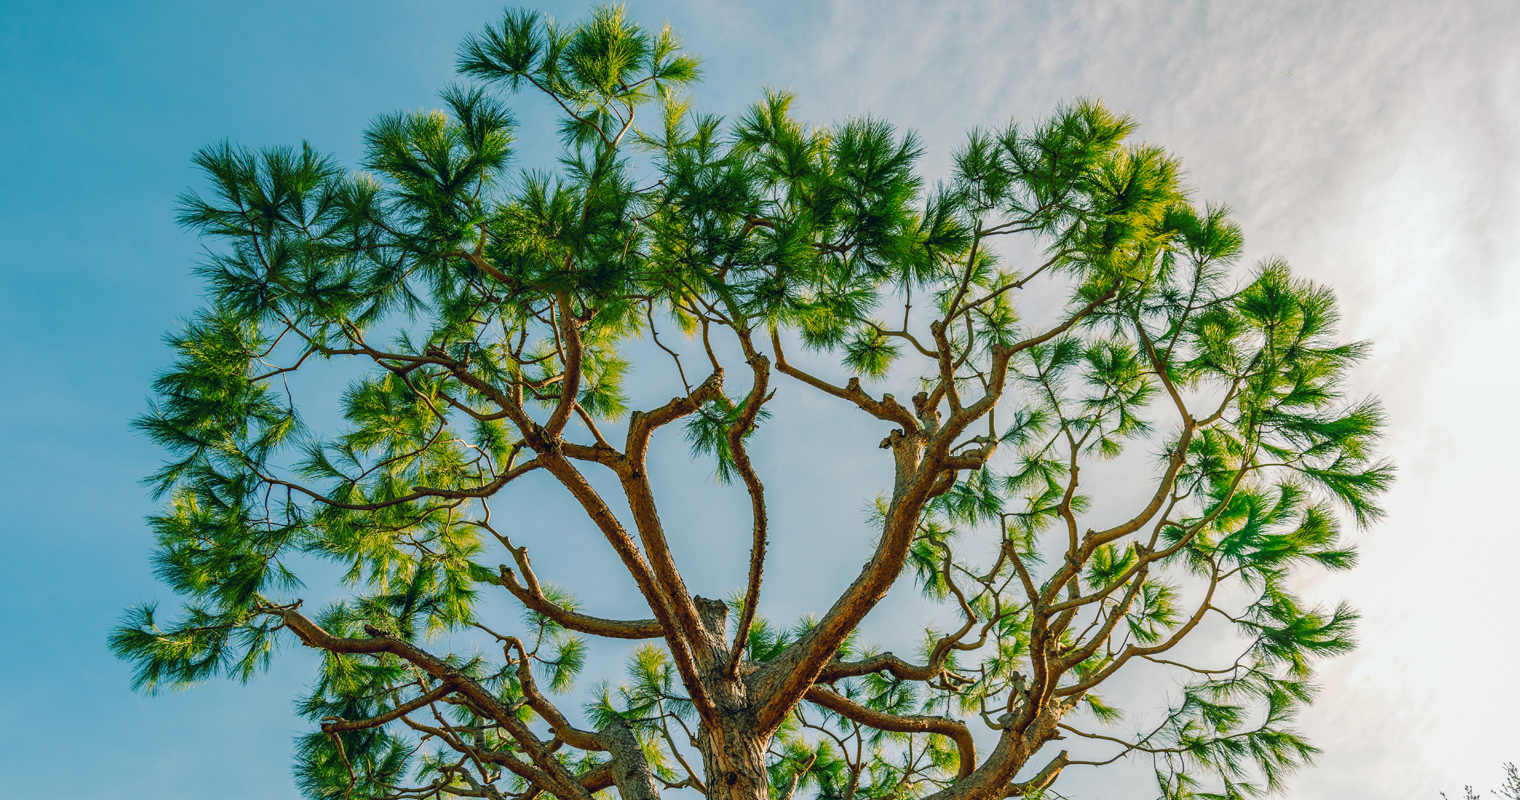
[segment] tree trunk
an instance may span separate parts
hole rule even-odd
[[[762,741],[753,723],[752,714],[745,712],[739,712],[725,717],[722,727],[715,730],[704,726],[699,733],[698,743],[702,756],[708,789],[707,800],[769,800],[770,791],[765,759],[768,742]]]
[[[707,800],[770,800],[770,784],[765,762],[771,734],[760,732],[747,685],[740,677],[727,677],[725,667],[727,655],[724,638],[728,608],[725,602],[699,597],[693,597],[706,630],[707,640],[704,644],[711,652],[701,676],[708,694],[717,707],[720,718],[716,726],[702,725],[698,733],[698,747],[701,753],[707,786]]]

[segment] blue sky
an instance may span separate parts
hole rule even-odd
[[[1520,557],[1510,506],[1520,434],[1504,423],[1519,389],[1520,360],[1508,344],[1520,318],[1520,55],[1520,4],[1508,2],[1123,2],[859,2],[751,4],[688,1],[637,3],[631,13],[649,25],[669,20],[706,62],[699,104],[732,115],[768,84],[794,88],[802,115],[823,121],[872,112],[923,134],[936,170],[968,127],[1041,116],[1071,96],[1097,96],[1138,116],[1142,135],[1182,156],[1198,195],[1232,204],[1246,232],[1249,256],[1284,255],[1301,272],[1338,288],[1351,334],[1377,344],[1356,388],[1383,396],[1393,417],[1390,449],[1402,469],[1387,521],[1362,537],[1364,564],[1349,576],[1309,580],[1316,597],[1348,599],[1366,612],[1361,650],[1326,669],[1324,695],[1304,724],[1326,756],[1296,781],[1294,796],[1422,798],[1499,783],[1499,763],[1520,758],[1520,688],[1506,678],[1520,651],[1513,631],[1520,590],[1509,569]],[[365,124],[381,112],[426,106],[450,80],[457,41],[501,12],[496,3],[12,3],[0,4],[0,153],[0,328],[10,365],[0,401],[0,475],[4,657],[0,659],[0,750],[8,767],[0,797],[293,797],[288,743],[304,726],[290,712],[310,665],[297,654],[248,687],[219,683],[148,699],[128,692],[129,670],[105,652],[105,634],[126,604],[168,596],[149,575],[150,539],[141,518],[154,507],[137,481],[159,458],[128,426],[169,357],[160,337],[199,302],[191,270],[200,245],[173,224],[175,196],[198,181],[188,160],[197,147],[224,139],[255,146],[306,141],[355,165]],[[799,474],[783,489],[799,518],[854,519],[860,502],[841,508]],[[544,109],[521,102],[524,165],[547,161]],[[1148,787],[1091,775],[1072,780],[1069,796],[1147,797]],[[738,585],[723,547],[689,538],[682,545],[723,584]],[[839,496],[869,497],[880,475],[866,464],[846,471]],[[576,17],[586,5],[537,5],[558,17]],[[717,494],[691,514],[723,510]],[[853,429],[824,430],[819,435],[847,441]],[[828,576],[800,572],[798,586]]]

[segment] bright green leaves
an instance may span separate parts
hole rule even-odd
[[[744,651],[744,657],[756,663],[769,661],[781,654],[793,643],[806,634],[816,623],[816,619],[810,615],[800,619],[789,628],[775,624],[763,614],[756,612],[753,617]],[[736,635],[741,615],[745,607],[746,598],[742,592],[736,592],[725,602],[729,608],[727,636],[731,638]],[[851,652],[852,644],[848,641],[839,657],[845,657]]]
[[[298,508],[287,498],[270,498],[260,475],[269,456],[300,430],[294,411],[249,376],[249,362],[267,346],[255,326],[227,314],[206,313],[186,324],[184,333],[169,340],[179,354],[175,368],[154,382],[159,399],[135,425],[177,458],[148,479],[158,494],[171,493],[168,510],[149,519],[160,546],[154,558],[156,575],[179,593],[194,599],[176,623],[161,627],[151,605],[130,612],[111,636],[113,652],[138,664],[134,684],[141,689],[180,688],[218,674],[245,680],[269,662],[275,626],[249,613],[266,595],[300,586],[280,554],[308,539]]]
[[[326,193],[332,183],[343,176],[343,172],[333,159],[318,154],[305,143],[299,153],[287,147],[270,148],[256,155],[248,150],[224,142],[200,150],[192,161],[211,180],[217,202],[208,202],[192,191],[181,195],[178,222],[205,235],[228,236],[270,235],[288,227],[308,227],[330,221],[338,211],[334,196]]]
[[[1356,564],[1355,550],[1341,543],[1339,525],[1330,508],[1323,504],[1309,505],[1307,492],[1298,484],[1288,483],[1277,486],[1275,497],[1254,489],[1238,490],[1216,520],[1221,531],[1215,543],[1206,535],[1197,544],[1224,564],[1237,567],[1251,578],[1273,583],[1285,576],[1293,565],[1312,560],[1329,569],[1345,569]]]
[[[644,79],[660,90],[683,86],[699,78],[699,61],[694,57],[682,52],[679,39],[667,25],[653,39],[636,25],[628,21],[623,7],[604,6],[596,10],[589,21],[578,26],[561,50],[563,54],[561,64],[549,66],[550,74],[557,72],[567,75],[574,85],[588,89],[607,99],[628,103],[649,96],[637,86]]]
[[[719,395],[716,399],[698,408],[695,413],[688,417],[684,426],[684,433],[694,455],[714,457],[716,464],[715,477],[720,484],[728,485],[738,475],[734,459],[734,451],[728,439],[729,432],[743,424],[743,410],[748,402],[748,397],[736,403],[731,401],[725,396]],[[770,412],[762,405],[748,426],[739,432],[740,437],[749,438],[770,416]]]
[[[653,36],[629,20],[623,7],[601,6],[585,21],[567,29],[533,11],[509,10],[501,23],[466,39],[459,50],[458,69],[462,74],[505,85],[515,91],[525,82],[555,98],[568,112],[562,132],[567,142],[579,145],[598,144],[610,147],[632,121],[633,109],[659,94],[669,93],[695,81],[700,76],[699,60],[682,50],[677,36],[667,27]]]
[[[1331,609],[1307,608],[1292,593],[1287,582],[1295,565],[1313,563],[1340,570],[1354,564],[1355,552],[1339,544],[1338,525],[1326,505],[1310,503],[1311,494],[1298,483],[1286,482],[1267,490],[1247,486],[1225,494],[1204,518],[1169,531],[1165,540],[1182,544],[1187,530],[1198,531],[1187,544],[1187,558],[1195,573],[1237,573],[1257,596],[1244,610],[1231,616],[1249,646],[1233,668],[1189,687],[1150,745],[1168,754],[1157,777],[1169,797],[1206,797],[1184,773],[1213,772],[1225,780],[1224,790],[1252,794],[1261,789],[1277,790],[1286,774],[1306,762],[1316,751],[1288,726],[1298,708],[1312,699],[1310,679],[1315,661],[1346,652],[1353,646],[1353,627],[1358,615],[1344,605]],[[1176,620],[1157,620],[1152,632],[1175,626]],[[1153,638],[1144,631],[1132,629],[1137,642]],[[1260,786],[1247,780],[1252,770],[1264,781]]]
[[[1362,525],[1381,515],[1374,499],[1392,483],[1392,466],[1373,459],[1373,444],[1379,439],[1385,416],[1375,399],[1344,406],[1340,385],[1347,370],[1366,354],[1365,344],[1337,344],[1334,339],[1337,315],[1332,294],[1326,288],[1293,279],[1283,263],[1270,261],[1255,280],[1236,296],[1232,305],[1236,320],[1225,321],[1216,313],[1202,339],[1216,340],[1230,331],[1236,341],[1222,348],[1210,341],[1210,350],[1231,352],[1216,362],[1239,383],[1241,422],[1251,427],[1262,451],[1295,471],[1344,505]]]
[[[948,558],[951,552],[948,540],[954,535],[954,531],[931,520],[921,523],[920,530],[908,554],[908,564],[924,596],[939,600],[947,598],[950,593],[950,582]]]
[[[563,54],[561,62],[554,66],[563,69],[565,78],[608,99],[623,91],[637,70],[648,63],[652,54],[649,38],[627,20],[623,8],[603,7],[589,21],[578,26],[563,47],[554,48]]]
[[[394,189],[389,193],[400,220],[411,232],[409,246],[433,259],[456,249],[473,249],[488,211],[480,195],[498,181],[510,154],[512,117],[481,90],[452,88],[441,94],[452,113],[452,118],[440,111],[399,113],[380,117],[365,134],[367,150],[365,166],[386,177]]]
[[[628,408],[623,389],[625,375],[630,368],[630,363],[619,357],[612,351],[608,355],[588,361],[578,401],[582,408],[589,414],[599,419],[619,420],[626,415]]]
[[[922,212],[916,215],[915,226],[906,242],[908,278],[911,282],[928,284],[944,273],[955,260],[967,255],[975,238],[973,227],[967,220],[962,208],[965,200],[942,188],[929,197]]]
[[[975,218],[981,218],[1001,208],[1008,199],[1008,194],[1014,185],[1017,177],[1005,149],[1016,148],[1019,140],[1018,129],[1011,127],[999,137],[979,128],[974,128],[969,132],[966,144],[953,154],[955,198]]]
[[[578,154],[563,159],[564,174],[557,176],[535,171],[524,173],[520,192],[496,209],[486,230],[485,256],[517,295],[507,308],[516,313],[532,298],[547,298],[572,291],[595,305],[627,306],[629,295],[637,295],[642,287],[635,283],[643,266],[643,233],[633,222],[637,200],[626,165],[611,151],[600,151],[594,155]]]
[[[1210,204],[1201,215],[1197,209],[1185,204],[1176,204],[1168,209],[1164,224],[1165,229],[1177,236],[1192,261],[1196,263],[1230,263],[1237,259],[1243,250],[1244,238],[1240,227],[1230,219],[1228,206]],[[1215,288],[1207,285],[1203,289]]]
[[[114,656],[135,662],[132,684],[134,690],[155,693],[164,689],[183,689],[213,677],[228,677],[244,681],[266,668],[272,658],[278,624],[269,620],[252,621],[247,614],[221,611],[199,604],[190,604],[180,612],[179,619],[169,626],[160,626],[155,606],[144,604],[130,609],[110,636],[109,645]]]
[[[852,120],[830,129],[806,127],[791,117],[791,96],[772,91],[736,123],[730,141],[714,144],[712,123],[699,119],[695,127],[687,126],[685,108],[670,106],[665,138],[645,140],[660,153],[667,175],[652,228],[651,254],[677,317],[708,307],[742,330],[777,324],[800,332],[806,346],[840,352],[851,369],[866,376],[885,374],[900,348],[867,317],[885,293],[901,282],[909,262],[931,260],[924,250],[955,238],[956,220],[948,209],[934,216],[924,230],[915,209],[921,181],[914,169],[921,149],[913,134],[902,134],[878,119]]]
[[[501,23],[495,26],[488,25],[482,33],[467,36],[460,48],[457,68],[460,73],[480,78],[507,81],[515,91],[546,49],[539,12],[523,9],[508,9]]]
[[[414,762],[412,755],[416,748],[406,738],[380,730],[365,730],[336,734],[308,733],[297,738],[295,748],[295,781],[303,796],[323,800],[378,800],[391,796],[388,787],[404,782]],[[341,751],[335,743],[341,741]]]
[[[1134,604],[1124,620],[1133,640],[1143,645],[1155,645],[1176,629],[1181,619],[1176,587],[1170,584],[1152,580],[1143,583]]]
[[[672,714],[684,720],[691,720],[695,713],[688,699],[680,695],[675,668],[666,652],[654,645],[641,645],[634,649],[625,665],[626,681],[616,685],[604,684],[597,689],[595,702],[586,707],[592,722],[598,728],[604,727],[613,717],[620,717],[638,727],[662,713]]]
[[[249,464],[259,464],[300,430],[299,419],[289,406],[278,401],[266,385],[255,382],[249,364],[269,346],[256,325],[228,313],[204,312],[186,324],[182,333],[169,338],[169,343],[177,352],[176,365],[153,382],[157,398],[148,413],[134,422],[134,426],[178,458],[148,479],[160,495],[179,481],[217,465],[237,469]]]
[[[480,438],[474,441],[460,438],[438,414],[444,387],[419,373],[407,380],[393,374],[356,383],[343,396],[344,413],[351,428],[329,445],[311,444],[300,467],[303,477],[325,483],[328,502],[317,503],[311,518],[312,536],[305,549],[345,564],[349,581],[365,584],[382,593],[370,599],[392,603],[394,615],[425,614],[424,631],[435,633],[466,623],[475,594],[470,564],[480,549],[479,532],[461,515],[457,498],[419,496],[419,488],[440,492],[471,490],[489,481],[493,470],[510,456],[505,433],[488,421],[471,425]]]
[[[555,650],[543,659],[545,677],[548,688],[555,693],[563,694],[569,692],[573,687],[575,678],[584,667],[587,656],[587,646],[585,640],[578,636],[563,634],[554,642]]]
[[[1354,626],[1360,614],[1343,604],[1332,610],[1303,608],[1299,600],[1286,592],[1269,590],[1249,609],[1249,618],[1241,624],[1255,633],[1254,651],[1263,663],[1274,666],[1285,665],[1293,677],[1306,678],[1312,674],[1312,662],[1317,659],[1349,652],[1354,646]]]
[[[996,475],[991,469],[982,469],[967,474],[944,494],[934,500],[930,508],[931,514],[938,513],[943,514],[946,520],[953,524],[974,525],[998,521],[1004,510],[1005,497]]]
[[[1084,577],[1084,583],[1089,590],[1096,590],[1107,586],[1122,577],[1126,577],[1137,564],[1139,558],[1133,547],[1122,548],[1110,543],[1099,547],[1095,551]]]
[[[1118,152],[1102,162],[1092,179],[1091,200],[1093,213],[1067,235],[1068,241],[1082,243],[1073,257],[1075,264],[1084,262],[1104,277],[1140,279],[1166,241],[1163,223],[1170,208],[1184,199],[1179,185],[1180,163],[1158,147],[1139,145]]]
[[[427,543],[437,550],[437,555],[423,555],[400,548],[389,550],[380,545],[383,560],[374,558],[375,551],[367,553],[372,571],[369,583],[373,591],[356,601],[357,607],[362,608],[371,624],[409,639],[431,638],[467,625],[472,618],[473,606],[478,594],[469,559],[479,553],[480,546],[473,532],[464,530],[463,526],[439,526]]]
[[[782,190],[781,199],[787,207],[795,207],[808,183],[818,173],[827,156],[830,138],[825,131],[804,126],[792,116],[791,107],[795,97],[792,93],[766,89],[762,101],[751,106],[739,119],[734,129],[734,140],[740,152],[753,154],[761,185],[768,190]]]
[[[1158,148],[1144,145],[1124,147],[1124,141],[1136,126],[1132,119],[1116,115],[1098,103],[1084,100],[1059,110],[1051,119],[1026,131],[1012,124],[997,134],[974,129],[964,147],[956,153],[950,193],[971,225],[988,236],[1037,231],[1042,236],[1052,266],[1075,275],[1086,301],[1126,284],[1138,285],[1151,279],[1160,259],[1170,252],[1170,235],[1165,224],[1168,211],[1183,199],[1178,161]]]
[[[1241,293],[1235,304],[1240,313],[1257,328],[1270,331],[1275,337],[1273,344],[1282,345],[1313,338],[1326,333],[1335,320],[1331,314],[1331,298],[1322,290],[1305,283],[1293,281],[1286,265],[1278,260],[1267,264],[1254,282]]]
[[[1278,678],[1259,670],[1243,670],[1238,675],[1199,683],[1187,688],[1165,723],[1151,738],[1152,745],[1161,755],[1156,761],[1157,779],[1165,798],[1245,798],[1284,790],[1284,778],[1320,752],[1291,727],[1296,709],[1312,699],[1312,691],[1302,680]],[[1201,792],[1195,775],[1206,772],[1220,776],[1223,782],[1220,793]],[[1260,782],[1251,779],[1254,771]]]
[[[739,303],[772,313],[792,303],[807,307],[807,295],[875,289],[878,283],[893,278],[910,248],[920,179],[914,169],[921,150],[913,134],[899,135],[892,126],[878,119],[853,120],[831,129],[807,128],[790,116],[791,96],[773,91],[736,123],[732,149],[723,161],[683,157],[672,150],[672,162],[681,166],[669,197],[690,222],[682,228],[699,231],[740,230],[758,240],[751,252],[729,246],[730,268],[742,272],[726,282],[751,289],[754,299]],[[715,186],[714,179],[731,180],[741,174],[747,186],[723,194],[732,199],[755,198],[730,207],[727,223],[719,227],[713,215],[725,212],[711,192],[697,193],[696,188]],[[704,180],[691,173],[699,167],[713,176]]]
[[[388,458],[415,452],[419,457],[424,446],[437,431],[439,420],[430,411],[439,400],[439,385],[421,385],[394,375],[385,375],[355,383],[346,390],[342,399],[344,416],[353,427],[341,437],[340,444],[346,449],[359,452],[375,452]]]
[[[853,267],[873,276],[886,276],[897,263],[898,238],[911,213],[910,204],[916,200],[921,181],[914,168],[923,151],[918,138],[910,132],[899,137],[891,124],[874,117],[847,122],[832,133],[827,161],[804,206],[819,223],[837,228],[835,241],[853,246]]]
[[[149,479],[158,494],[172,493],[167,511],[149,519],[159,541],[154,573],[178,592],[194,599],[177,622],[161,627],[149,605],[130,612],[112,635],[112,651],[137,663],[136,686],[143,689],[180,688],[220,673],[245,680],[270,659],[274,626],[249,615],[265,595],[300,585],[281,557],[282,550],[307,541],[299,512],[288,498],[268,498],[260,473],[270,455],[300,430],[294,411],[249,375],[249,362],[268,346],[253,325],[226,314],[206,313],[188,323],[183,333],[169,340],[179,354],[175,368],[154,382],[159,399],[135,425],[177,458]]]
[[[833,746],[826,740],[809,741],[786,729],[780,739],[780,756],[772,761],[768,768],[774,797],[784,797],[790,788],[794,795],[817,792],[819,797],[840,797],[839,788],[847,782],[848,766]]]
[[[840,348],[847,342],[868,336],[866,347],[871,347],[870,341],[878,336],[879,329],[870,325],[865,318],[879,299],[873,288],[860,282],[816,289],[800,296],[786,298],[791,310],[783,319],[793,325],[804,346],[815,350],[828,351]],[[884,343],[873,346],[883,348]]]
[[[479,595],[470,560],[481,552],[476,532],[455,522],[417,524],[415,518],[402,518],[396,527],[385,526],[383,519],[370,524],[328,518],[320,522],[324,535],[311,549],[348,567],[347,581],[369,589],[357,600],[376,626],[409,637],[433,637],[468,624],[473,618],[474,605]],[[447,517],[447,512],[436,512],[436,516]]]
[[[843,345],[844,358],[843,363],[857,374],[873,378],[884,378],[890,371],[893,364],[901,354],[903,347],[882,334],[864,328],[857,328]]]
[[[1367,353],[1365,344],[1338,345],[1333,339],[1338,318],[1333,296],[1327,288],[1293,278],[1284,263],[1273,261],[1264,265],[1256,279],[1236,296],[1233,306],[1245,327],[1254,334],[1260,350],[1248,364],[1253,368],[1243,376],[1264,399],[1280,397],[1295,407],[1320,407],[1340,396],[1328,387]]]
[[[956,153],[954,185],[974,218],[980,219],[994,211],[1018,221],[1018,225],[1054,234],[1092,206],[1087,196],[1096,183],[1096,171],[1119,153],[1123,140],[1137,127],[1133,119],[1117,116],[1097,102],[1083,100],[1057,110],[1055,115],[1027,132],[1012,124],[995,135],[977,130],[972,133],[965,148]]]
[[[626,681],[617,684],[603,683],[593,689],[593,700],[583,707],[587,718],[595,730],[604,730],[612,725],[627,725],[633,732],[650,767],[658,778],[669,785],[688,777],[678,770],[689,769],[676,744],[677,736],[688,742],[697,722],[695,708],[681,692],[675,667],[665,651],[653,645],[640,645],[631,653],[626,666]]]
[[[562,694],[570,691],[585,665],[589,648],[584,637],[566,629],[549,617],[528,608],[523,608],[522,621],[528,633],[526,637],[527,655],[540,679],[554,692]],[[546,597],[556,605],[572,611],[577,609],[579,604],[573,596],[555,585],[545,585],[543,589]],[[496,583],[495,577],[485,570],[481,582]]]
[[[225,143],[200,150],[194,160],[211,182],[214,192],[210,201],[193,192],[181,194],[179,222],[203,234],[225,240],[228,250],[212,253],[196,272],[207,281],[217,310],[248,320],[270,321],[304,317],[313,321],[312,342],[319,345],[329,333],[323,325],[346,315],[362,325],[391,304],[401,301],[394,264],[376,263],[364,248],[374,243],[373,218],[378,214],[376,185],[372,180],[346,175],[330,158],[316,154],[307,144],[298,153],[289,148],[269,148],[257,154]]]
[[[1084,413],[1081,425],[1084,434],[1090,429],[1094,434],[1088,449],[1111,459],[1121,454],[1125,440],[1148,435],[1152,428],[1145,411],[1159,389],[1142,362],[1137,348],[1130,341],[1109,339],[1092,343],[1083,354],[1086,392],[1081,401]]]
[[[248,610],[262,595],[297,588],[301,583],[281,560],[280,554],[287,546],[304,544],[307,534],[299,523],[269,524],[262,513],[261,483],[244,475],[231,480],[207,471],[190,486],[176,492],[166,513],[148,518],[158,538],[159,549],[154,558],[155,575],[178,592],[203,599],[233,615]]]

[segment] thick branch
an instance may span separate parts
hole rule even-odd
[[[805,696],[807,700],[856,722],[878,730],[905,733],[930,733],[943,735],[955,741],[959,754],[959,777],[963,778],[971,774],[976,765],[976,752],[975,743],[967,726],[960,721],[948,718],[923,715],[900,716],[874,710],[821,686],[814,686],[808,690]]]
[[[663,637],[664,631],[658,620],[620,620],[595,617],[568,609],[552,601],[544,594],[536,577],[529,566],[525,548],[519,548],[512,552],[525,581],[520,583],[515,572],[503,564],[500,568],[500,584],[528,608],[549,618],[567,629],[601,637],[621,639],[647,639]]]
[[[1005,797],[1022,797],[1048,788],[1056,779],[1064,768],[1071,763],[1067,751],[1063,750],[1036,775],[1025,781],[1012,784],[1006,793]]]
[[[560,390],[560,399],[544,428],[548,436],[557,437],[563,430],[578,400],[583,358],[584,353],[577,319],[573,312],[569,295],[563,292],[556,298],[556,315],[559,326],[559,339],[563,348],[564,363],[563,368],[564,378]]]
[[[917,665],[904,661],[890,652],[885,652],[856,662],[833,661],[824,668],[818,678],[818,682],[825,683],[851,677],[856,677],[877,672],[886,672],[901,680],[914,681],[927,681],[938,675],[943,667],[933,663]]]
[[[669,569],[662,572],[652,568],[626,529],[582,474],[563,457],[546,459],[546,469],[571,491],[587,514],[603,533],[635,580],[661,628],[683,681],[692,693],[692,702],[704,716],[713,715],[714,709],[700,682],[690,643],[693,639],[682,631],[700,630],[690,598],[685,593],[677,573],[673,584],[668,578]],[[644,487],[648,507],[635,506],[635,495],[629,494],[636,522],[640,522],[640,533],[646,548],[650,548],[650,537],[643,530],[652,511],[652,496],[647,496],[647,480]],[[637,483],[639,478],[631,476],[624,480],[625,493],[631,491],[630,483]]]
[[[916,433],[919,429],[918,422],[911,413],[890,395],[885,395],[880,402],[861,389],[859,379],[853,377],[846,387],[839,387],[829,383],[789,364],[784,356],[778,331],[772,330],[772,346],[775,353],[777,370],[814,388],[831,395],[851,402],[879,419],[901,425],[906,433]]]
[[[507,657],[512,660],[511,651],[516,650],[516,671],[524,696],[530,707],[544,719],[557,738],[574,747],[588,751],[604,749],[605,745],[596,734],[573,727],[555,705],[547,700],[538,689],[532,673],[530,660],[521,641],[509,637],[505,648]]]
[[[761,730],[772,731],[809,688],[859,622],[885,595],[901,573],[922,511],[939,482],[939,470],[935,464],[907,462],[918,460],[905,452],[899,452],[898,485],[888,511],[880,542],[871,558],[862,568],[860,574],[834,603],[818,624],[777,658],[761,667],[754,678],[765,700],[758,719]],[[917,450],[913,442],[903,442],[898,445],[900,451]]]
[[[620,796],[629,800],[659,800],[660,796],[653,773],[640,745],[631,728],[620,718],[615,717],[599,731],[598,736],[602,743],[611,754],[612,773]]]
[[[722,395],[723,374],[720,370],[713,373],[688,396],[674,398],[662,406],[646,411],[635,411],[630,417],[625,447],[626,456],[636,463],[641,463],[653,432],[659,428],[693,413],[702,406]]]
[[[670,620],[660,618],[668,639],[675,648],[678,632],[681,638],[679,645],[695,657],[707,659],[706,648],[695,646],[706,639],[700,619],[665,537],[645,465],[650,438],[656,429],[694,412],[707,402],[721,395],[723,372],[715,371],[691,396],[675,398],[648,413],[636,412],[630,419],[627,437],[626,457],[617,472],[640,539],[648,556],[652,576],[670,615]],[[694,670],[690,675],[682,674],[693,691],[693,699],[704,714],[710,712]]]

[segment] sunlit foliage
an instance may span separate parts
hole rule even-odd
[[[1193,201],[1176,156],[1133,138],[1136,123],[1094,101],[1074,101],[1044,120],[971,131],[942,182],[924,179],[919,139],[876,117],[813,126],[794,117],[791,95],[773,90],[733,121],[698,113],[685,93],[700,69],[670,30],[646,31],[615,7],[570,26],[518,10],[463,42],[457,67],[471,83],[443,90],[439,109],[379,116],[367,132],[363,170],[351,171],[311,149],[210,146],[195,156],[206,186],[181,198],[181,222],[207,239],[207,304],[168,339],[176,354],[138,427],[170,455],[148,482],[158,495],[156,575],[185,601],[170,620],[149,604],[131,610],[111,640],[147,692],[224,676],[248,681],[295,640],[322,651],[320,670],[298,708],[315,726],[295,747],[299,788],[315,798],[584,797],[613,788],[633,800],[681,787],[718,797],[860,799],[1041,797],[1064,770],[1145,757],[1165,798],[1239,798],[1275,791],[1317,752],[1292,725],[1312,696],[1315,663],[1351,648],[1355,611],[1309,605],[1294,593],[1300,570],[1354,566],[1340,523],[1370,524],[1393,471],[1375,455],[1383,416],[1377,401],[1347,396],[1346,376],[1366,348],[1338,339],[1335,298],[1277,261],[1242,267],[1243,237],[1225,208]],[[788,565],[768,562],[766,485],[748,453],[787,427],[767,405],[778,391],[813,392],[879,420],[883,441],[837,459],[891,458],[896,477],[869,515],[876,544],[859,577],[822,616],[779,625],[759,614],[763,586],[785,585]],[[690,597],[664,536],[645,459],[652,436],[677,422],[695,455],[751,500],[749,581],[727,603]],[[516,530],[503,488],[531,473],[564,489],[560,514],[597,527],[647,601],[626,620],[594,616],[533,572],[524,546],[559,547],[555,530]],[[903,575],[946,620],[906,659],[856,641],[859,623]],[[503,101],[517,92],[549,101],[559,114],[560,160],[523,170],[512,162],[515,124]],[[1123,709],[1103,692],[1113,676],[1140,663],[1169,673],[1151,700],[1165,712]],[[606,639],[638,640],[621,679],[577,690],[574,682]],[[349,365],[335,426],[299,398],[323,365]],[[1127,512],[1081,474],[1100,461],[1121,463],[1145,499]],[[1181,658],[1173,648],[1206,629],[1222,659]],[[631,388],[662,373],[678,380],[652,393],[670,402],[640,409]],[[581,470],[608,472],[624,496],[608,504]],[[305,586],[316,560],[341,567],[338,585]],[[866,388],[880,382],[917,392],[908,404]],[[525,614],[498,620],[493,597],[510,597]],[[636,371],[635,342],[663,368]],[[1074,757],[1055,741],[1090,743]]]

